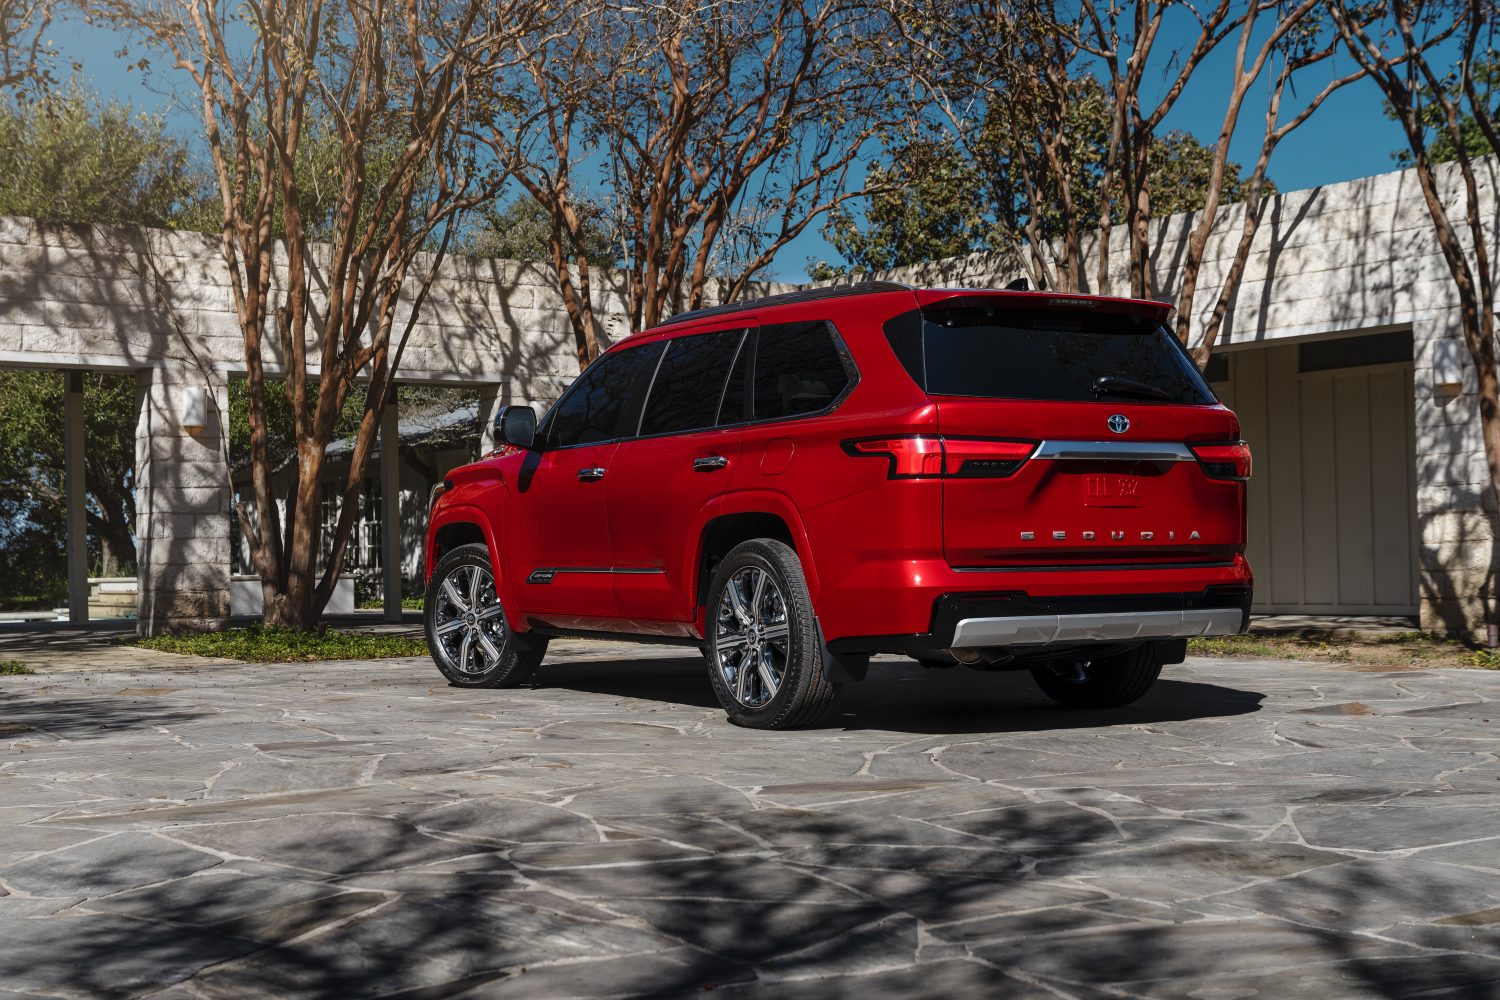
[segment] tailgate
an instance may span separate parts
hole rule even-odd
[[[1208,476],[1189,443],[1233,441],[1238,432],[1233,415],[1221,407],[1137,407],[1069,404],[938,399],[939,428],[949,455],[966,447],[965,439],[1003,437],[1038,442],[1028,458],[1012,474],[1001,477],[950,475],[944,478],[944,548],[948,562],[957,567],[1127,565],[1222,562],[1244,547],[1244,484]],[[1107,420],[1120,415],[1130,422],[1129,438],[1108,432]]]
[[[887,325],[887,334],[900,360],[935,402],[944,458],[944,548],[954,567],[1148,565],[1227,560],[1244,546],[1245,479],[1250,469],[1235,416],[1218,402],[1165,322],[1168,308],[1159,303],[1036,294],[926,292],[919,310]]]

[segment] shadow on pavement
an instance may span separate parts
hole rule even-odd
[[[1294,887],[1263,884],[1217,919],[1166,907],[1150,925],[1112,914],[1105,894],[1082,885],[1037,887],[1037,871],[1129,876],[1113,824],[1100,817],[1033,804],[966,814],[961,830],[969,851],[935,850],[896,813],[782,811],[756,830],[768,847],[714,857],[697,851],[668,861],[615,868],[516,866],[496,847],[475,846],[461,858],[414,873],[410,859],[447,843],[409,822],[388,823],[381,838],[332,836],[323,847],[342,858],[336,873],[286,869],[275,879],[272,854],[251,873],[235,872],[235,862],[93,903],[68,922],[66,949],[38,936],[57,933],[43,921],[22,921],[0,956],[0,977],[15,985],[95,996],[135,996],[195,974],[193,996],[424,997],[657,996],[746,989],[758,996],[1105,996],[1101,988],[1131,983],[1130,996],[1306,996],[1335,982],[1343,995],[1493,997],[1500,965],[1478,955],[1417,948],[1352,932],[1388,909],[1420,911],[1431,905],[1424,885],[1338,864],[1348,856],[1290,845],[1221,844],[1214,864],[1225,876],[1263,872],[1270,858],[1306,869]],[[1203,855],[1163,834],[1136,837],[1132,853]],[[1266,919],[1260,892],[1293,894],[1300,920]],[[665,795],[661,814],[686,821],[703,803]],[[1005,973],[1053,984],[1085,993],[1030,991]],[[913,961],[921,949],[948,948],[954,961]],[[732,813],[720,816],[729,831],[754,818]]]
[[[820,728],[892,731],[939,735],[1070,729],[1235,716],[1257,712],[1265,695],[1255,691],[1163,678],[1137,704],[1118,710],[1079,711],[1061,708],[1042,696],[1024,671],[981,672],[959,667],[939,671],[897,661],[875,661],[865,681],[845,686]],[[719,708],[700,658],[689,656],[548,663],[536,677],[537,686],[709,709]]]
[[[138,699],[115,695],[92,697],[48,697],[43,693],[28,691],[25,699],[0,691],[0,735],[8,741],[25,739],[28,733],[60,739],[76,740],[101,737],[117,731],[179,725],[216,713],[185,708],[144,704]]]

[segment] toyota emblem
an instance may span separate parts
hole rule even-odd
[[[1107,424],[1108,428],[1114,433],[1121,434],[1125,433],[1129,428],[1130,422],[1126,416],[1122,414],[1114,414],[1108,417]]]

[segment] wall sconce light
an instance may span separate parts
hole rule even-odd
[[[191,435],[202,431],[207,426],[207,408],[206,389],[199,387],[189,387],[184,390],[181,407],[181,427]]]
[[[1463,389],[1465,369],[1468,358],[1466,343],[1457,339],[1444,339],[1433,342],[1433,387],[1435,391],[1447,395],[1458,395]]]

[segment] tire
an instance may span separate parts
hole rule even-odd
[[[738,545],[726,556],[714,574],[709,591],[705,660],[716,696],[733,724],[756,729],[785,729],[815,724],[827,713],[840,687],[824,678],[820,637],[802,569],[795,552],[783,542],[758,538]]]
[[[1134,650],[1101,659],[1056,667],[1050,666],[1031,669],[1031,676],[1039,688],[1054,702],[1070,708],[1115,708],[1130,704],[1142,697],[1156,681],[1163,667],[1162,657],[1155,643],[1148,643]],[[1077,679],[1069,674],[1077,667],[1082,667],[1083,680]]]
[[[424,603],[424,627],[429,650],[440,672],[454,686],[469,688],[495,688],[519,686],[535,674],[545,656],[546,640],[520,636],[512,631],[498,598],[488,548],[482,543],[458,546],[443,557],[431,576]]]

